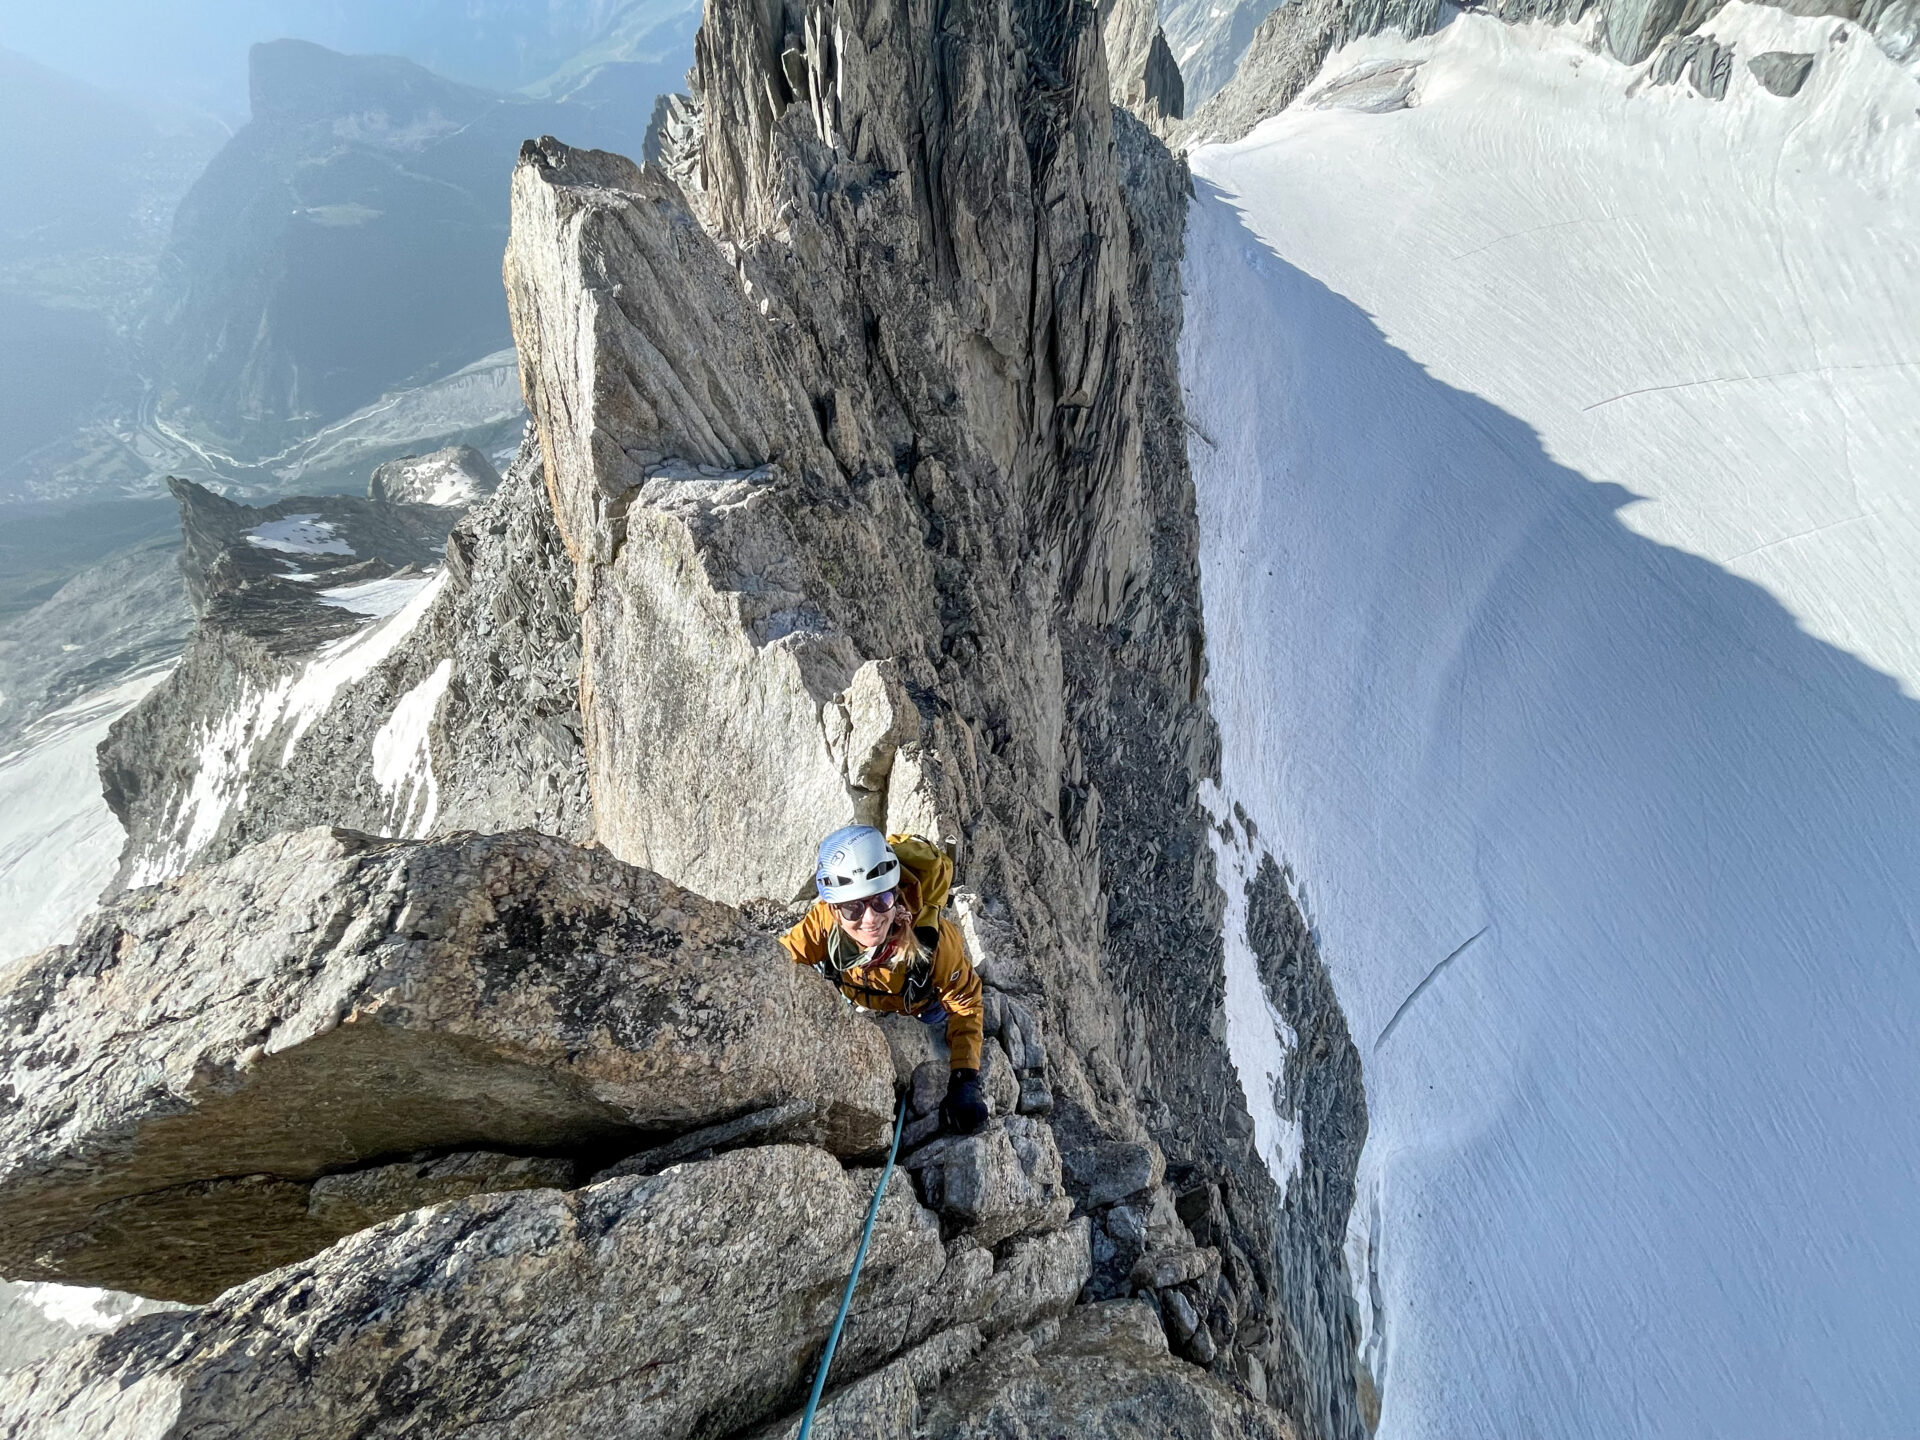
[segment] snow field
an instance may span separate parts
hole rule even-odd
[[[384,618],[406,607],[430,581],[431,575],[408,573],[321,590],[316,594],[322,603],[361,615]],[[288,576],[295,579],[307,577]]]
[[[390,834],[421,839],[430,833],[438,813],[438,785],[432,769],[429,727],[452,676],[452,659],[442,659],[431,673],[399,700],[388,722],[377,732],[372,747],[372,774],[392,804]]]
[[[71,939],[78,922],[113,876],[126,835],[102,796],[95,752],[111,724],[166,678],[163,669],[87,696],[40,722],[25,747],[0,758],[0,915],[6,922],[0,934],[0,961],[24,956]]]
[[[296,514],[265,522],[248,532],[245,538],[250,545],[282,553],[300,555],[353,554],[352,547],[337,536],[335,526],[316,513]]]
[[[1646,84],[1566,31],[1464,16],[1422,42],[1377,36],[1329,59],[1324,80],[1382,60],[1419,60],[1410,110],[1294,109],[1234,145],[1196,152],[1182,358],[1201,515],[1211,694],[1223,736],[1221,806],[1242,803],[1295,875],[1366,1067],[1371,1128],[1348,1250],[1366,1359],[1383,1397],[1381,1437],[1908,1436],[1920,1406],[1920,1107],[1920,409],[1920,89],[1851,24],[1734,4],[1702,28],[1738,53],[1727,101]],[[1264,1005],[1237,992],[1229,1030],[1259,1129]],[[1765,93],[1745,62],[1775,48],[1817,55],[1800,97]]]

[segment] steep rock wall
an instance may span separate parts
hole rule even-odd
[[[819,834],[855,818],[912,824],[957,848],[971,925],[990,974],[1044,1013],[1060,1149],[1069,1188],[1092,1218],[1095,1297],[1148,1289],[1183,1355],[1281,1405],[1312,1433],[1357,1434],[1339,1245],[1287,1246],[1282,1195],[1251,1147],[1251,1125],[1224,1042],[1220,902],[1198,785],[1215,763],[1205,698],[1193,512],[1176,363],[1185,171],[1135,117],[1112,109],[1094,9],[1046,2],[939,15],[913,4],[743,5],[715,0],[698,43],[697,91],[647,167],[543,139],[522,151],[505,279],[559,528],[574,562],[583,647],[582,710],[597,839],[617,854],[728,901],[801,890]],[[1365,1132],[1357,1062],[1342,1030],[1323,1037],[1348,1064],[1320,1092],[1354,1135]],[[1162,1264],[1142,1255],[1196,1250],[1191,1225],[1207,1228],[1211,1258]],[[1321,1168],[1337,1181],[1354,1157],[1337,1146]]]
[[[317,614],[280,571],[227,575],[233,535],[208,549],[202,631],[166,702],[137,714],[108,747],[106,772],[134,832],[129,877],[260,863],[281,830],[312,821],[421,836],[459,825],[551,829],[764,918],[804,890],[819,834],[852,818],[920,831],[953,847],[963,870],[957,915],[987,979],[992,1128],[967,1142],[929,1138],[943,1061],[919,1030],[888,1034],[895,1074],[914,1094],[905,1163],[969,1287],[1136,1304],[969,1359],[978,1339],[894,1362],[859,1382],[929,1399],[954,1374],[953,1434],[974,1415],[1051,1414],[1099,1375],[1141,1375],[1088,1433],[1359,1433],[1340,1251],[1315,1239],[1341,1218],[1364,1112],[1353,1048],[1311,991],[1270,977],[1268,997],[1315,1046],[1288,1101],[1336,1116],[1335,1136],[1283,1190],[1264,1166],[1225,1038],[1221,901],[1199,785],[1215,771],[1176,343],[1186,171],[1138,118],[1112,109],[1097,10],[1054,0],[954,12],[857,0],[788,8],[714,0],[698,45],[697,95],[661,127],[657,165],[532,141],[515,174],[506,285],[539,446],[448,539],[444,564],[403,612],[371,626]],[[325,1243],[324,1226],[367,1224],[396,1191],[423,1205],[469,1180],[497,1190],[522,1157],[468,1152],[535,1138],[448,1130],[412,1139],[316,1156],[303,1139],[260,1163],[313,1226],[236,1275]],[[135,1386],[181,1395],[255,1338],[271,1352],[278,1319],[228,1306],[175,1348],[160,1326],[22,1380],[37,1414]],[[577,1195],[792,1135],[787,1099],[671,1137]],[[436,1262],[437,1233],[415,1226],[305,1262],[328,1277],[358,1256],[384,1276],[329,1301],[322,1329],[355,1331],[394,1279]],[[487,1372],[503,1334],[420,1382],[440,1403]],[[773,1384],[748,1406],[680,1417],[675,1434],[763,1419],[785,1392]],[[239,1190],[219,1175],[128,1175],[129,1193]],[[214,883],[204,871],[125,902],[163,908]],[[80,1234],[104,1279],[125,1254],[60,1218],[48,1235]],[[184,911],[210,951],[229,941],[219,904]],[[337,686],[328,667],[366,644],[381,651]],[[984,1335],[999,1299],[949,1314]],[[543,1220],[502,1243],[538,1255]],[[206,1414],[243,1414],[251,1399],[226,1391]],[[892,1353],[854,1348],[849,1378]],[[485,1201],[544,1216],[548,1201]],[[993,1324],[1032,1326],[1031,1306]],[[60,1004],[86,1012],[85,984]]]

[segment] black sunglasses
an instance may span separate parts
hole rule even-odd
[[[843,902],[832,902],[834,910],[843,918],[852,921],[860,919],[864,913],[871,911],[877,914],[884,914],[893,910],[896,899],[896,890],[887,890],[874,895]]]

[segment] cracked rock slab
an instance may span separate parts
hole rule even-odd
[[[817,1106],[802,1134],[841,1155],[884,1146],[892,1119],[892,1066],[883,1037],[740,915],[597,851],[528,832],[397,843],[319,828],[278,837],[169,884],[134,892],[96,915],[75,941],[18,966],[0,992],[0,1066],[7,1104],[0,1116],[0,1271],[11,1278],[63,1280],[194,1302],[328,1244],[337,1234],[309,1213],[308,1186],[322,1175],[434,1150],[579,1151],[678,1132],[803,1097]]]
[[[1073,1309],[1038,1346],[992,1346],[930,1399],[914,1435],[933,1440],[1013,1440],[1017,1437],[1071,1435],[1078,1440],[1145,1440],[1178,1435],[1186,1440],[1294,1440],[1296,1432],[1275,1412],[1232,1389],[1203,1370],[1170,1356],[1160,1323],[1149,1306],[1139,1302],[1115,1301]]]
[[[171,1440],[191,1436],[244,1435],[253,1440],[336,1440],[336,1436],[527,1440],[595,1434],[642,1440],[726,1434],[782,1413],[802,1399],[832,1320],[877,1175],[847,1170],[816,1147],[775,1146],[738,1152],[651,1178],[625,1178],[572,1193],[544,1190],[480,1196],[401,1218],[354,1236],[312,1259],[251,1281],[198,1312],[148,1317],[0,1379],[0,1436],[7,1440]],[[898,1181],[882,1200],[855,1314],[899,1308],[940,1283],[945,1263],[936,1222]],[[878,1365],[950,1323],[928,1308],[914,1325],[890,1327],[866,1362]]]
[[[905,1162],[918,1174],[927,1199],[951,1221],[968,1229],[978,1243],[989,1247],[1021,1232],[1057,1229],[1071,1212],[1072,1203],[1062,1182],[1061,1158],[1050,1125],[1022,1115],[996,1120],[976,1135],[946,1137],[922,1148]]]

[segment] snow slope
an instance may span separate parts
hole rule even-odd
[[[1920,544],[1920,92],[1853,25],[1734,4],[1704,28],[1739,53],[1725,102],[1646,84],[1566,31],[1464,17],[1420,43],[1379,36],[1331,58],[1327,78],[1380,59],[1421,59],[1411,110],[1293,109],[1235,145],[1196,152],[1183,357],[1202,519],[1210,688],[1223,733],[1222,785],[1295,874],[1367,1069],[1371,1129],[1349,1251],[1385,1437],[1895,1437],[1920,1430]],[[1793,100],[1762,92],[1745,63],[1768,49],[1815,53],[1811,80]],[[1259,1054],[1272,1019],[1250,1002],[1231,1016],[1239,1053]]]
[[[103,798],[95,751],[111,725],[166,677],[167,666],[86,696],[34,724],[21,747],[0,757],[0,963],[70,940],[76,927],[114,875],[126,834]]]

